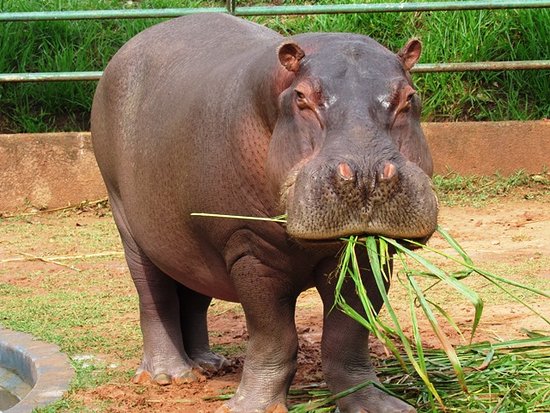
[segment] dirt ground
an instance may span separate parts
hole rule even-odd
[[[442,207],[440,222],[461,244],[479,266],[494,271],[503,276],[542,287],[550,281],[550,197],[546,195],[527,200],[520,195],[501,198],[481,208],[467,207]],[[247,336],[243,313],[238,305],[214,301],[209,320],[212,344],[227,354],[234,366],[227,371],[197,383],[176,386],[135,385],[121,378],[89,390],[79,390],[69,397],[83,401],[92,411],[111,412],[170,412],[188,413],[213,412],[223,401],[205,399],[234,391],[238,384],[244,358],[244,346]],[[322,330],[321,302],[314,290],[308,290],[300,296],[296,319],[299,336],[299,369],[292,386],[298,387],[323,382],[320,361],[320,342]],[[483,318],[475,341],[507,339],[525,337],[524,330],[548,330],[548,326],[526,309],[495,293],[488,293]],[[57,215],[49,214],[21,220],[21,225],[30,220],[44,224],[50,232],[60,225],[84,227],[99,219],[111,226],[109,214],[99,218],[96,211],[80,214],[66,214],[60,219]],[[0,231],[0,260],[20,255],[21,251]],[[464,328],[471,322],[473,311],[464,304],[457,303],[454,316]],[[52,262],[30,261],[2,265],[16,265],[19,270],[27,268],[34,271],[42,267],[51,268]],[[543,314],[550,314],[550,300],[527,297],[532,306]],[[115,272],[125,272],[123,257],[100,263]],[[123,368],[136,368],[139,362],[139,358],[121,359],[111,356],[110,361],[116,362]],[[428,347],[438,347],[438,342],[425,323],[425,341]],[[386,357],[387,353],[380,343],[374,342],[371,349],[375,357]],[[33,283],[23,277],[7,279],[0,274],[0,282]],[[444,241],[435,236],[429,243],[436,248],[445,248]],[[482,296],[489,283],[481,281],[476,284]],[[48,234],[43,239],[35,236],[35,243],[47,242]],[[35,255],[40,248],[29,248],[25,251]],[[461,344],[459,338],[451,334],[454,344]],[[130,321],[137,324],[137,315],[133,314]],[[74,248],[68,248],[67,255],[76,253]]]

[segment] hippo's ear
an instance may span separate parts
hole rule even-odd
[[[414,38],[409,40],[403,48],[398,52],[398,56],[401,58],[404,68],[408,71],[416,64],[420,57],[422,48],[421,42],[418,39]]]
[[[294,72],[298,72],[300,65],[300,61],[305,55],[304,51],[294,42],[288,41],[279,46],[278,51],[278,57],[281,64],[289,71]]]

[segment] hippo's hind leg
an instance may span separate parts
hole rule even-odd
[[[180,319],[182,336],[185,350],[190,358],[202,368],[209,372],[216,372],[229,366],[230,364],[224,357],[215,353],[210,350],[207,325],[207,311],[212,298],[205,296],[179,284],[178,287],[178,293],[180,305]]]
[[[178,287],[177,283],[156,267],[145,255],[130,248],[125,241],[126,259],[139,296],[140,322],[143,338],[143,358],[134,378],[135,383],[151,379],[158,384],[163,385],[180,382],[193,381],[200,377],[198,367],[185,352],[180,321]]]
[[[178,283],[164,273],[156,266],[150,260],[132,237],[123,211],[117,198],[111,194],[110,198],[114,219],[117,225],[122,241],[128,266],[139,297],[140,322],[143,338],[143,357],[142,362],[134,377],[134,382],[144,382],[150,379],[160,385],[197,380],[200,376],[200,368],[185,352],[180,319]]]
[[[378,382],[375,372],[370,360],[368,345],[368,331],[359,323],[340,311],[333,309],[335,280],[330,280],[328,275],[337,264],[335,260],[328,260],[316,274],[316,286],[322,298],[324,309],[324,321],[322,341],[322,359],[324,375],[328,386],[333,394],[343,391],[369,380]],[[368,386],[337,401],[338,411],[342,413],[415,413],[416,411],[412,406],[396,398],[373,386]],[[370,299],[376,312],[380,309],[383,302],[372,275],[366,271],[363,280]],[[341,292],[344,296],[347,303],[353,307],[359,314],[365,314],[357,296],[353,282],[348,279],[344,283]],[[361,268],[368,268],[368,261],[363,258]]]

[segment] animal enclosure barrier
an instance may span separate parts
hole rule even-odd
[[[184,8],[104,10],[53,11],[11,12],[0,11],[0,23],[13,22],[110,19],[170,18],[197,13],[206,13],[210,12],[225,13],[243,17],[353,13],[392,13],[482,10],[541,8],[550,8],[550,0],[481,0],[385,3],[310,5],[252,6],[239,6],[237,0],[226,0],[225,7],[206,7]],[[520,61],[448,62],[417,64],[412,71],[416,73],[442,72],[489,71],[522,70],[535,70],[550,69],[550,60],[524,60]],[[39,82],[62,81],[82,81],[99,80],[103,71],[75,72],[23,73],[0,73],[0,82]]]

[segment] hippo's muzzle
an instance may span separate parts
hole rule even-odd
[[[347,160],[328,162],[313,160],[293,172],[287,183],[284,197],[287,215],[287,233],[296,239],[315,240],[335,239],[343,236],[368,234],[385,236],[401,239],[428,239],[437,227],[438,201],[430,179],[417,165],[401,158],[397,160],[387,160],[379,162],[373,167],[359,168],[354,162]]]

